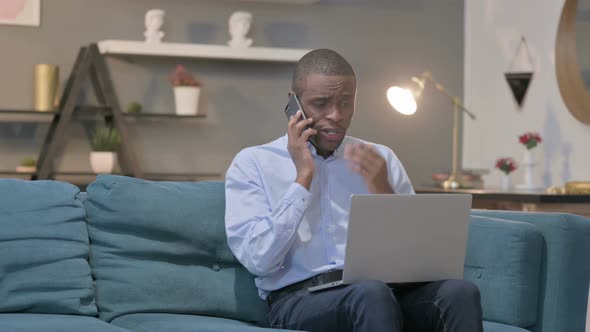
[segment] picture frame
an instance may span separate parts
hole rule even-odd
[[[34,26],[40,26],[40,22],[41,0],[2,0],[0,3],[0,25]]]

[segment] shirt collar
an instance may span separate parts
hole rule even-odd
[[[344,154],[344,148],[346,144],[348,136],[345,136],[339,147],[338,147],[330,157],[325,160],[328,160],[333,158],[335,159],[339,159],[343,158]],[[312,154],[313,155],[317,155],[319,156],[316,149],[312,144],[308,142],[308,146]],[[285,143],[288,144],[288,135],[286,134],[284,135]]]

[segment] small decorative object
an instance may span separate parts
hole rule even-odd
[[[52,111],[56,109],[57,94],[57,90],[59,79],[59,67],[51,64],[37,64],[34,68],[34,109],[38,111]]]
[[[95,131],[92,137],[91,146],[92,150],[90,153],[90,162],[93,172],[97,173],[112,173],[114,166],[116,157],[115,152],[121,143],[121,139],[120,135],[115,128],[109,127],[101,127]]]
[[[248,12],[242,11],[235,11],[230,17],[228,22],[229,24],[229,31],[231,36],[231,40],[228,43],[229,46],[239,48],[246,48],[252,45],[253,41],[251,38],[246,38],[250,28],[252,19],[252,14]]]
[[[524,178],[524,183],[516,185],[519,189],[532,190],[540,189],[540,187],[536,186],[533,179],[534,169],[537,163],[535,156],[535,147],[542,142],[542,140],[539,134],[534,132],[528,132],[519,136],[519,142],[526,147],[523,160],[521,164],[524,168],[525,173]]]
[[[512,92],[515,100],[519,108],[521,108],[534,73],[534,66],[528,45],[524,36],[523,36],[516,51],[515,55],[511,62],[509,69],[505,74],[505,77]]]
[[[36,161],[35,159],[30,157],[26,157],[21,161],[20,165],[16,167],[16,171],[20,173],[35,173],[36,171]]]
[[[511,182],[510,173],[516,170],[518,167],[516,163],[512,158],[508,157],[500,158],[496,161],[495,167],[504,173],[502,177],[501,186],[500,186],[502,190],[506,191],[511,188]]]
[[[2,0],[0,3],[0,24],[32,26],[40,26],[40,0]]]
[[[590,195],[590,181],[570,181],[565,183],[565,191],[569,194]]]
[[[142,106],[140,103],[136,102],[132,102],[128,104],[126,110],[127,113],[140,113],[142,110]]]
[[[174,87],[175,102],[177,115],[196,115],[198,112],[198,104],[200,93],[201,82],[195,78],[187,71],[185,67],[181,65],[177,65],[176,70],[169,78],[170,82]]]
[[[165,11],[160,9],[152,9],[147,11],[145,17],[145,25],[146,29],[144,33],[146,43],[161,43],[163,36],[164,38],[165,33],[160,30],[164,22]]]

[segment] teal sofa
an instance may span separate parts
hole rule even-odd
[[[0,332],[58,331],[123,332],[280,331],[266,328],[265,303],[257,295],[252,276],[235,259],[227,246],[224,231],[224,188],[222,182],[155,182],[120,176],[102,175],[83,192],[71,184],[53,181],[0,180]],[[574,215],[473,211],[464,276],[475,282],[481,290],[486,332],[547,331],[583,331],[590,267],[588,256],[590,249],[590,221]]]

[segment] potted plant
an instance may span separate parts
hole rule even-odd
[[[175,72],[169,76],[169,80],[174,89],[176,115],[196,115],[198,112],[198,104],[200,92],[201,82],[194,77],[187,71],[185,67],[181,65],[177,65]]]
[[[20,173],[35,173],[36,171],[36,161],[35,159],[30,157],[26,157],[21,160],[20,165],[16,167],[16,171]]]
[[[518,167],[516,163],[512,158],[508,157],[500,158],[496,161],[495,167],[504,173],[501,184],[501,190],[509,190],[511,187],[511,182],[510,173],[516,170]]]
[[[126,110],[127,113],[141,113],[143,108],[141,104],[137,102],[132,102],[128,104]]]
[[[116,151],[121,143],[121,139],[120,135],[116,129],[111,127],[99,127],[93,134],[91,144],[92,151],[90,153],[90,162],[93,172],[97,173],[111,173],[114,167],[116,155]]]

